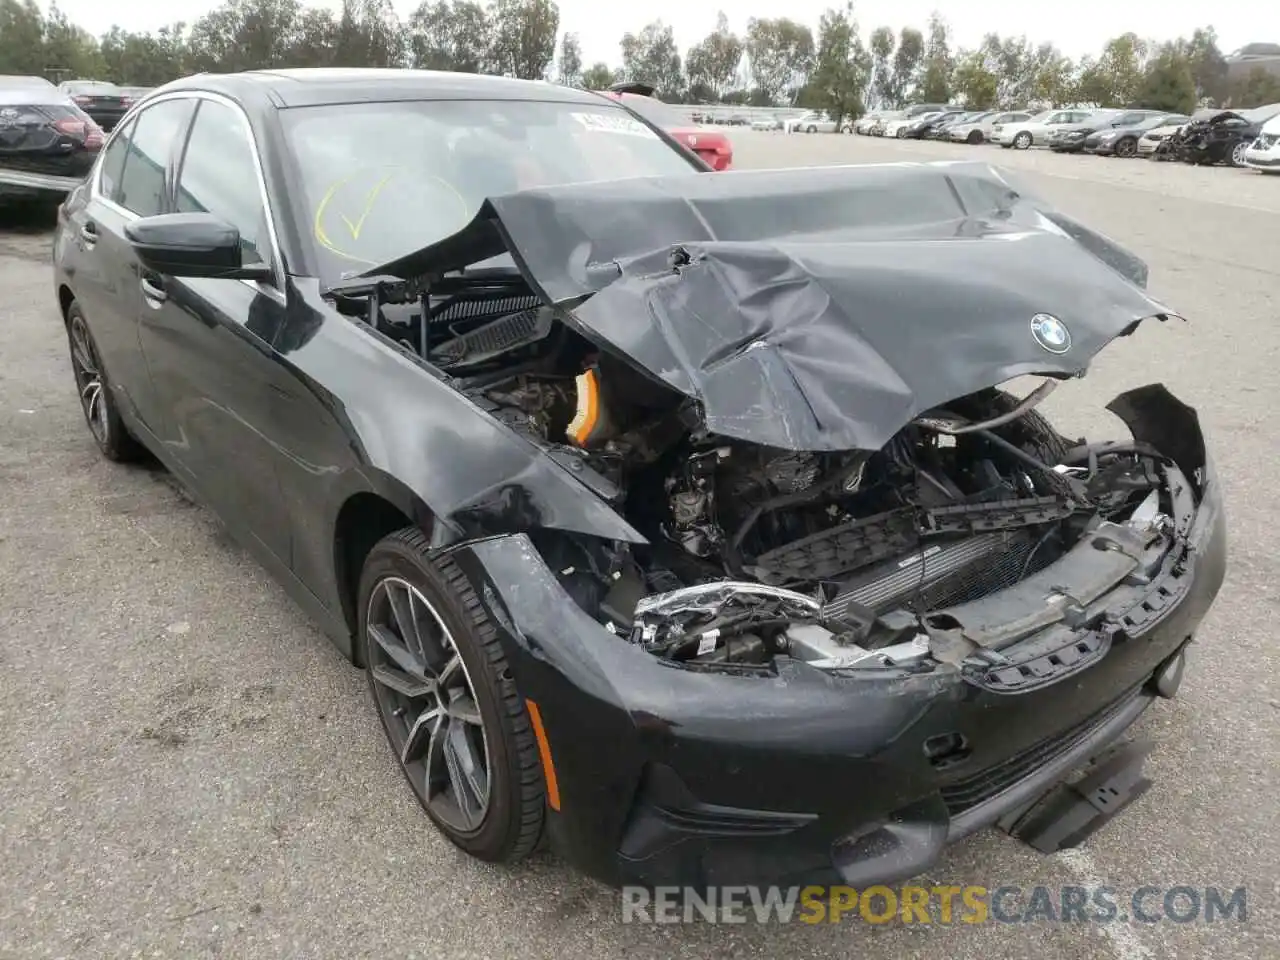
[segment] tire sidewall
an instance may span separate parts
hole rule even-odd
[[[490,769],[490,796],[484,819],[477,830],[465,834],[440,821],[428,807],[418,785],[414,784],[398,755],[394,760],[429,818],[451,842],[468,852],[486,859],[500,859],[501,851],[515,843],[519,830],[516,788],[519,779],[498,684],[514,682],[509,679],[499,680],[476,637],[475,628],[449,584],[433,565],[423,562],[410,546],[392,539],[374,546],[362,571],[358,594],[358,642],[374,707],[394,753],[394,745],[372,675],[367,624],[370,598],[376,585],[389,576],[400,578],[416,587],[428,599],[450,632],[475,692],[483,722]]]
[[[128,459],[133,452],[129,436],[116,406],[109,376],[87,318],[76,300],[72,300],[66,315],[66,329],[68,348],[71,353],[73,368],[73,378],[77,386],[77,402],[86,425],[90,430],[90,434],[103,456],[114,461]],[[105,411],[106,436],[100,439],[94,433],[79,393],[81,388],[74,372],[74,343],[72,330],[77,321],[83,326],[87,343],[93,353],[101,386],[100,399]]]

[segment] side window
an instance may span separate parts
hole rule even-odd
[[[196,114],[178,181],[177,208],[178,212],[208,212],[238,228],[245,263],[262,262],[270,257],[266,215],[261,196],[253,144],[248,133],[247,122],[240,112],[218,101],[202,100]]]
[[[132,119],[127,127],[123,127],[114,132],[112,139],[103,152],[100,164],[99,189],[102,196],[113,202],[119,203],[119,195],[121,184],[121,177],[134,126]]]
[[[160,102],[142,111],[134,123],[116,200],[121,206],[142,217],[155,215],[166,211],[166,167],[172,151],[183,131],[192,107],[190,99],[175,99]]]

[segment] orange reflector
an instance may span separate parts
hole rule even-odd
[[[546,783],[547,801],[552,810],[560,811],[560,799],[557,780],[550,749],[549,743],[538,707],[532,700],[526,699],[526,704],[537,743],[542,767]]]

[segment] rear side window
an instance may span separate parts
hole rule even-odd
[[[244,263],[261,262],[268,259],[266,215],[261,196],[253,146],[246,127],[246,122],[238,111],[220,102],[203,99],[195,117],[178,181],[176,204],[178,212],[211,213],[239,230]]]
[[[142,111],[134,123],[116,202],[126,209],[142,217],[166,212],[166,167],[172,152],[185,128],[193,103],[191,99],[176,99],[160,102]]]
[[[99,188],[102,195],[115,203],[119,203],[120,180],[134,125],[133,120],[126,126],[117,131],[104,151],[101,160],[100,184]]]

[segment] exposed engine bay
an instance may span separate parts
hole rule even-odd
[[[657,656],[691,664],[760,665],[784,654],[826,667],[907,663],[929,651],[931,638],[946,626],[948,610],[994,594],[1044,571],[1096,530],[1124,530],[1133,565],[1116,582],[1142,564],[1149,573],[1168,550],[1172,508],[1168,459],[1138,443],[1092,446],[1062,438],[1034,408],[1058,383],[1049,379],[1024,400],[993,387],[962,397],[907,424],[881,450],[836,452],[777,449],[712,434],[703,425],[697,403],[589,340],[561,308],[543,305],[517,277],[471,278],[454,292],[388,298],[383,288],[343,306],[439,370],[481,407],[543,448],[580,461],[609,485],[613,507],[650,541],[639,547],[541,529],[531,535],[575,602],[603,624]]]

